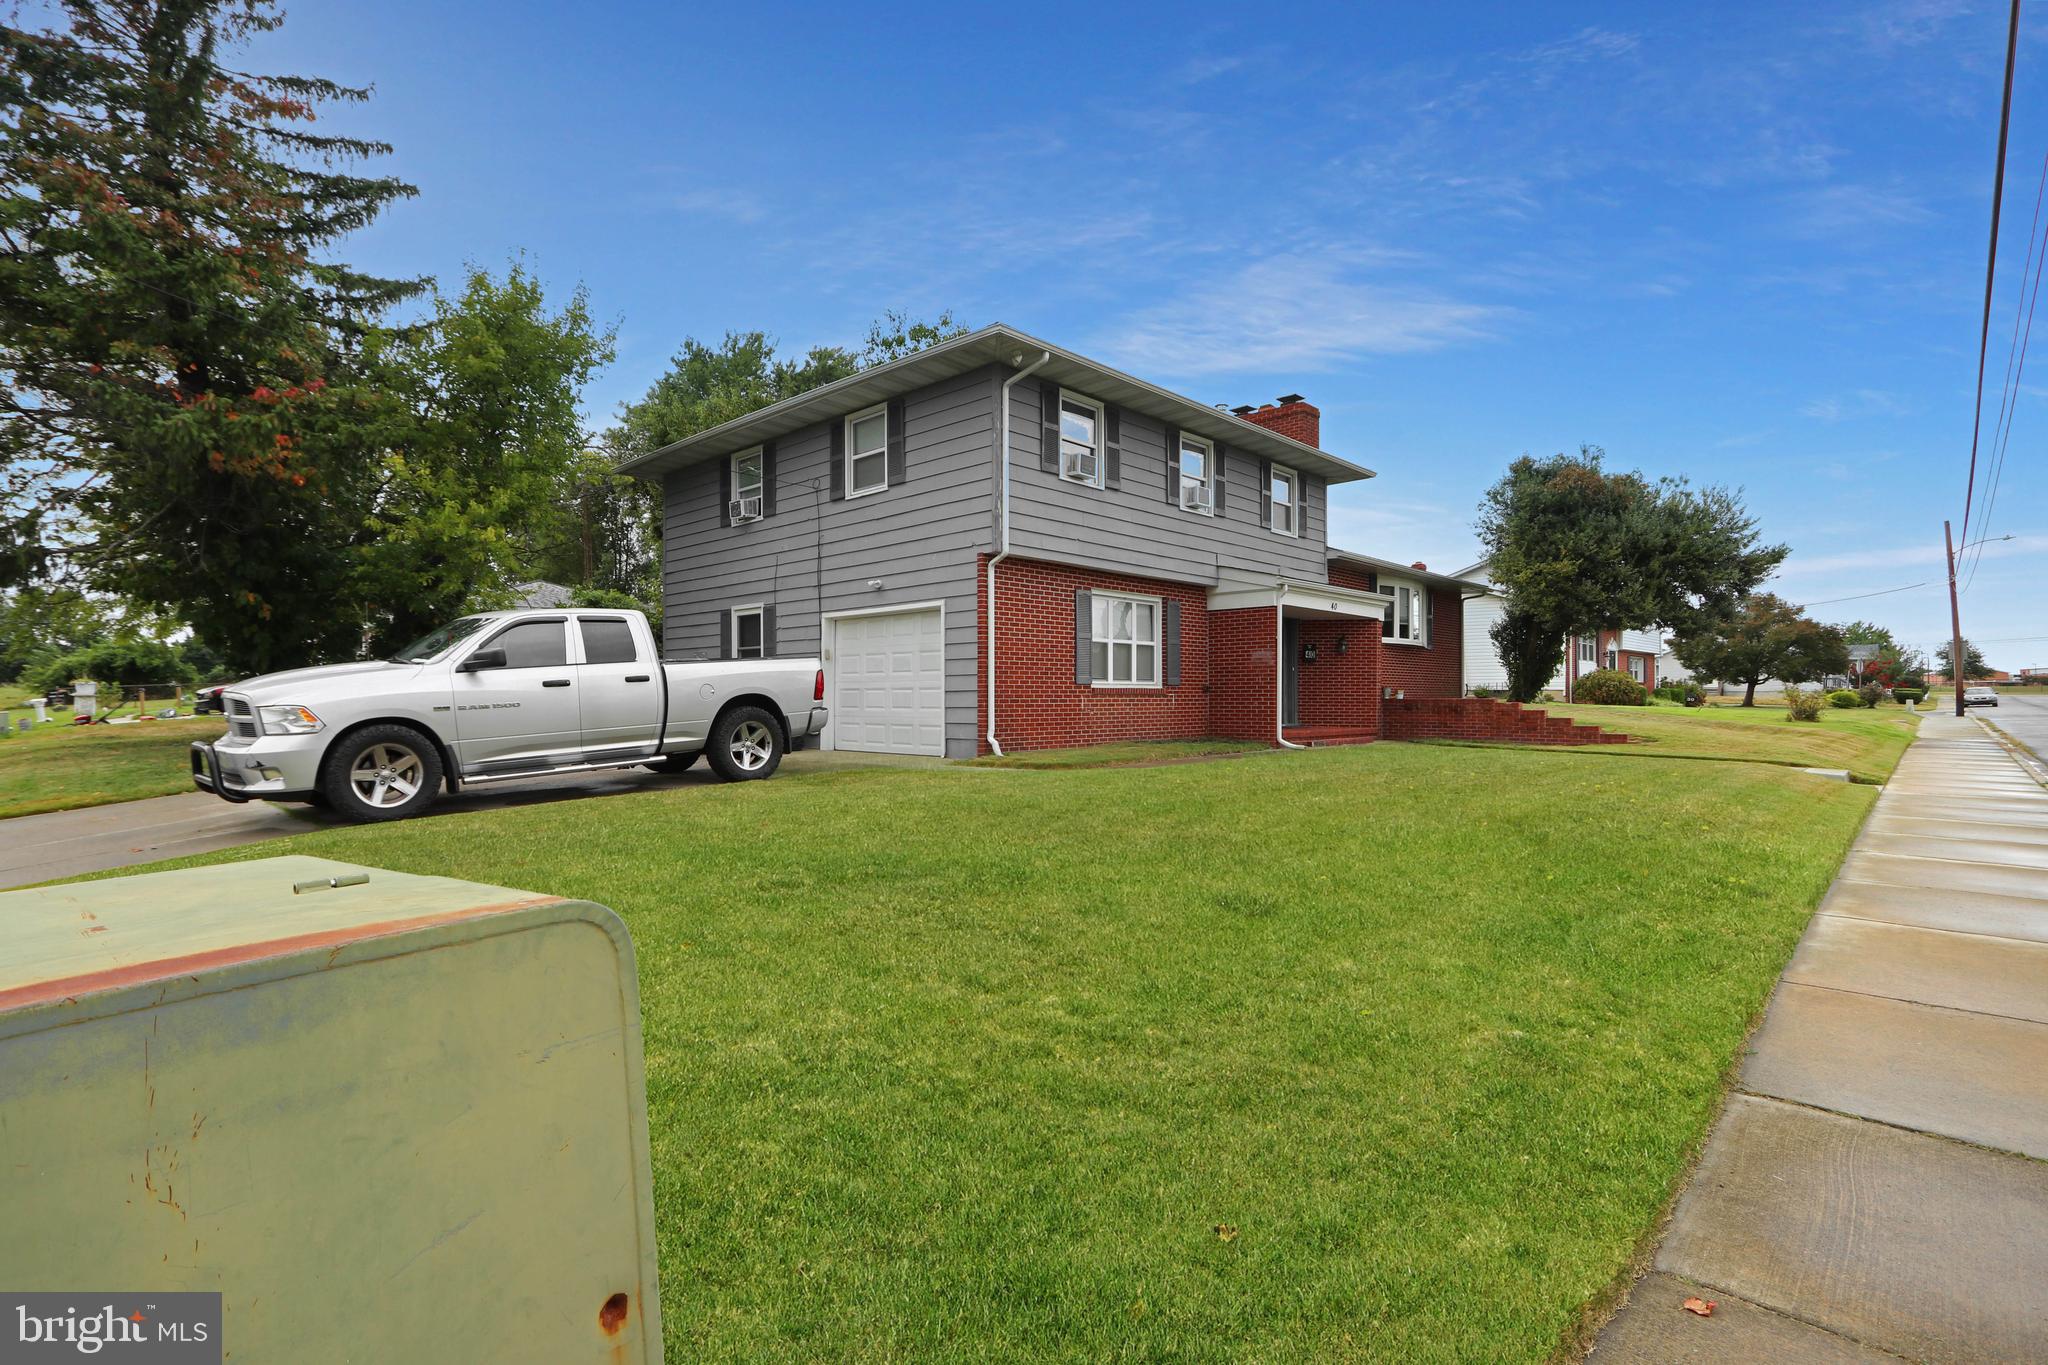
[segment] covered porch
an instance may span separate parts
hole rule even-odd
[[[1381,620],[1392,599],[1386,594],[1324,584],[1269,580],[1226,582],[1209,593],[1214,666],[1212,671],[1214,728],[1223,736],[1302,745],[1366,742],[1380,738],[1382,690]]]

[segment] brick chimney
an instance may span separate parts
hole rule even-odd
[[[1421,561],[1411,562],[1411,568],[1418,571],[1427,572],[1427,564]]]
[[[1320,425],[1320,410],[1298,394],[1281,395],[1274,403],[1256,407],[1244,406],[1232,410],[1246,420],[1319,449]]]

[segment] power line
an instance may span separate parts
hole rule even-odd
[[[1991,214],[1983,311],[1980,332],[1980,354],[1971,450],[1961,540],[1968,541],[1970,511],[1974,500],[1974,486],[1981,426],[1982,402],[1992,304],[2011,111],[2021,0],[2011,0],[2005,70]]]
[[[2037,238],[2044,192],[2048,192],[2048,152],[2044,154],[2033,219],[2029,230],[2027,259],[2023,266],[2019,292],[2015,299],[2014,340],[2009,345],[2008,364],[1999,422],[1995,427],[1987,494],[1979,529],[1988,531],[2017,410],[2031,334],[2031,327],[2040,290],[2043,268],[2048,265],[2048,235]],[[1987,539],[1980,538],[1961,591],[1968,593],[1984,554]],[[2025,330],[2021,332],[2021,302],[2025,302]],[[2031,291],[2027,283],[2029,268],[2033,279]]]
[[[1802,604],[1802,609],[1888,595],[1928,586],[1930,581],[1925,581],[1917,583],[1874,592],[1812,602]]]

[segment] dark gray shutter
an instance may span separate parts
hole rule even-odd
[[[776,656],[776,610],[774,604],[766,604],[762,610],[762,641],[763,657],[771,658]]]
[[[1434,646],[1434,637],[1435,593],[1425,585],[1421,590],[1425,605],[1425,619],[1424,640],[1425,646]]]
[[[894,486],[904,481],[906,476],[905,403],[901,397],[889,401],[887,408],[887,478],[889,485]]]
[[[1181,681],[1181,602],[1177,599],[1170,599],[1165,602],[1164,625],[1164,681],[1167,686],[1179,686]]]
[[[1263,459],[1259,462],[1260,480],[1260,525],[1270,528],[1272,523],[1272,487],[1271,462]]]
[[[1116,405],[1104,404],[1104,458],[1105,468],[1104,483],[1106,488],[1115,489],[1120,487],[1121,437],[1121,412]]]
[[[732,461],[729,456],[720,461],[719,484],[719,514],[721,527],[728,527],[732,525],[731,511],[732,489]]]
[[[763,517],[772,517],[776,511],[776,445],[771,442],[763,445],[761,458],[763,510]]]
[[[718,625],[719,639],[716,657],[722,660],[731,659],[733,655],[732,644],[732,613],[730,609],[722,609],[719,614]]]
[[[1166,467],[1165,487],[1167,503],[1178,505],[1180,493],[1180,433],[1179,428],[1169,425],[1164,428]]]
[[[1075,682],[1080,685],[1089,685],[1092,680],[1091,668],[1092,654],[1092,593],[1083,589],[1075,594]]]
[[[1059,389],[1057,384],[1047,381],[1041,383],[1041,441],[1040,470],[1056,474],[1060,471],[1060,428]]]
[[[842,500],[845,496],[845,455],[846,423],[844,419],[836,419],[829,425],[828,456],[830,491],[831,500]]]
[[[1219,442],[1213,446],[1214,470],[1212,481],[1212,508],[1219,515],[1223,512],[1225,504],[1226,458],[1224,446]]]

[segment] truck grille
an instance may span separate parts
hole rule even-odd
[[[260,736],[260,728],[254,716],[253,708],[246,698],[229,695],[224,698],[231,734],[240,738],[253,739]]]
[[[259,736],[259,730],[257,725],[254,721],[244,720],[231,721],[230,730],[236,737],[253,739]]]
[[[248,717],[253,714],[250,704],[246,699],[229,695],[226,699],[228,714],[232,716]]]

